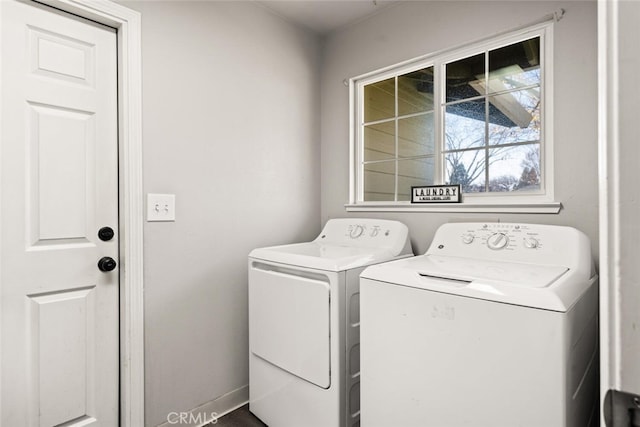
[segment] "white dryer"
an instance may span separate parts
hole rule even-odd
[[[495,223],[452,223],[440,226],[426,255],[369,267],[361,274],[361,423],[362,427],[387,426],[420,427],[542,427],[587,426],[596,419],[597,385],[597,282],[588,237],[570,227]]]
[[[366,266],[413,255],[406,225],[396,221],[365,219],[334,219],[328,221],[319,236],[312,242],[256,249],[249,254],[249,345],[250,349],[249,410],[271,427],[350,427],[359,424],[360,400],[359,385],[359,275]]]

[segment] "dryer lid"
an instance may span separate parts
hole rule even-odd
[[[318,238],[311,242],[293,244],[255,249],[249,254],[251,258],[297,266],[328,271],[342,271],[356,268],[413,255],[408,235],[408,228],[403,224],[397,221],[373,219],[359,219],[344,218],[328,220]]]
[[[251,258],[297,266],[328,271],[341,271],[365,266],[391,260],[397,257],[387,249],[324,244],[315,242],[310,242],[255,249],[249,254]]]

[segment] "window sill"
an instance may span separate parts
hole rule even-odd
[[[524,213],[547,214],[558,214],[562,207],[560,202],[506,203],[445,203],[423,204],[412,204],[408,202],[386,203],[382,202],[367,202],[355,204],[345,204],[346,212],[430,212],[453,213]]]

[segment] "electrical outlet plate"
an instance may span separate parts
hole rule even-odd
[[[149,193],[147,197],[147,222],[160,221],[175,221],[175,194],[153,194]]]

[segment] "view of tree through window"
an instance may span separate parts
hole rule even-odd
[[[446,64],[446,102],[444,106],[444,134],[445,182],[453,184],[460,184],[464,192],[498,192],[539,190],[541,177],[540,152],[541,119],[540,114],[540,37],[531,39]]]

